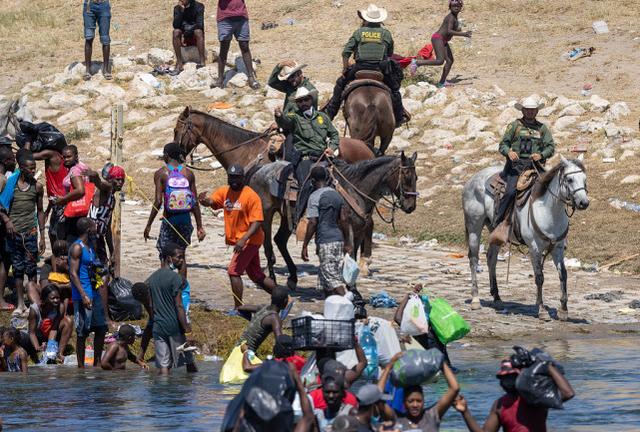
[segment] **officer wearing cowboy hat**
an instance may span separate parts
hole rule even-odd
[[[519,175],[527,169],[532,168],[535,162],[541,169],[547,159],[554,155],[555,145],[550,131],[547,126],[536,119],[538,112],[544,105],[537,96],[529,96],[519,103],[515,103],[515,108],[521,111],[524,116],[510,123],[499,145],[499,152],[506,157],[505,167],[501,175],[506,183],[506,191],[500,203],[494,224],[495,228],[502,222],[516,195],[516,188]]]
[[[285,152],[292,148],[296,154],[287,156],[286,159],[294,165],[296,178],[299,184],[299,195],[296,208],[296,221],[302,213],[306,205],[306,201],[312,189],[310,182],[305,182],[313,164],[324,155],[328,157],[332,157],[339,144],[339,134],[333,125],[328,115],[314,108],[313,103],[318,94],[316,90],[311,91],[304,87],[299,87],[293,96],[297,108],[284,112],[279,108],[275,109],[275,118],[277,125],[289,133],[285,145]]]
[[[353,33],[345,46],[342,54],[343,62],[343,75],[337,80],[332,98],[323,109],[332,119],[337,115],[341,104],[342,93],[347,84],[354,79],[357,71],[362,70],[375,70],[384,73],[384,83],[391,89],[391,96],[397,127],[408,119],[402,105],[402,98],[399,91],[403,75],[399,65],[389,58],[394,52],[394,43],[393,38],[389,30],[382,26],[388,15],[386,9],[370,4],[367,9],[359,10],[358,15],[362,20],[362,26]],[[355,60],[355,64],[350,67],[349,63],[352,56]]]
[[[318,101],[316,87],[303,74],[303,70],[307,65],[298,63],[292,60],[286,60],[277,64],[274,68],[268,80],[268,85],[274,89],[286,94],[283,103],[283,110],[285,113],[296,107],[293,95],[299,88],[303,87],[311,92],[315,91],[314,96],[313,105],[316,110]]]

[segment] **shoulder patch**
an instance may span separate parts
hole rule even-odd
[[[324,124],[324,119],[322,115],[319,115],[317,118],[318,125],[319,124],[321,125]]]

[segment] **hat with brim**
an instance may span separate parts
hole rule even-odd
[[[388,15],[386,9],[380,8],[373,4],[370,4],[367,9],[358,10],[358,16],[362,19],[368,22],[373,23],[380,23],[386,20]]]
[[[384,393],[380,391],[377,385],[373,384],[366,384],[359,389],[356,394],[356,398],[361,406],[367,406],[372,405],[380,401],[384,401],[391,400],[392,396]]]
[[[500,368],[496,375],[498,378],[509,375],[516,374],[516,375],[520,373],[520,370],[513,367],[511,361],[509,360],[503,360],[500,365]]]
[[[281,81],[285,81],[290,77],[307,66],[307,64],[301,64],[295,63],[293,67],[288,66],[284,66],[281,70],[278,75],[278,79]]]
[[[536,109],[538,110],[544,107],[545,104],[542,102],[537,98],[533,96],[530,96],[524,99],[519,103],[517,103],[513,106],[517,109],[521,111],[524,109]]]
[[[308,97],[313,97],[317,94],[317,90],[309,90],[305,87],[299,87],[294,95],[294,100],[299,100]]]

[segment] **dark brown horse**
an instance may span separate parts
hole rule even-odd
[[[280,226],[273,239],[286,263],[289,274],[288,285],[293,290],[297,283],[297,269],[287,249],[287,242],[291,234],[288,218],[290,214],[284,202],[271,194],[269,185],[270,179],[277,178],[282,169],[287,165],[283,162],[269,163],[268,152],[268,134],[254,132],[235,126],[208,114],[186,107],[179,117],[174,130],[174,141],[182,146],[186,153],[190,154],[200,143],[204,144],[225,168],[235,163],[246,167],[251,164],[263,167],[252,176],[249,185],[261,198],[264,215],[265,249],[270,277],[275,278],[274,268],[275,260],[272,239],[272,221],[277,213],[280,217]],[[372,159],[374,155],[364,142],[352,139],[342,139],[339,148],[341,158],[350,163],[365,159]]]
[[[377,154],[384,155],[392,138],[395,128],[395,120],[391,98],[389,92],[379,87],[371,85],[357,88],[350,92],[344,104],[343,113],[349,129],[349,135],[353,138],[364,141],[375,152],[375,138],[380,137],[380,144]]]

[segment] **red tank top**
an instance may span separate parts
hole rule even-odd
[[[59,197],[66,195],[65,189],[63,185],[63,179],[67,176],[69,171],[67,167],[61,162],[58,171],[53,172],[49,166],[45,166],[45,171],[47,194],[50,198],[54,196]]]
[[[507,395],[499,399],[499,407],[498,412],[501,424],[504,432],[546,432],[546,422],[548,409],[527,404],[520,396]]]
[[[314,410],[315,409],[327,409],[327,404],[325,400],[322,389],[317,389],[308,393],[312,400]],[[342,401],[343,404],[351,405],[357,407],[358,405],[356,397],[350,392],[345,390],[345,395]]]

